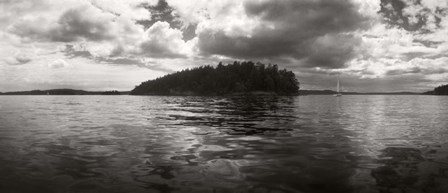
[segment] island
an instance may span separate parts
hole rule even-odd
[[[433,91],[429,91],[424,93],[424,94],[433,95],[448,95],[448,84],[446,85],[442,85],[435,88],[434,89]]]
[[[223,95],[239,95],[254,94],[259,95],[263,94],[286,95],[298,95],[299,89],[299,84],[294,73],[285,69],[279,70],[277,65],[270,64],[266,65],[259,62],[255,63],[251,61],[246,61],[240,62],[236,61],[231,64],[223,65],[221,61],[216,67],[208,65],[198,67],[184,70],[170,74],[151,80],[146,81],[137,86],[131,91],[130,95],[178,95],[182,96],[191,95],[216,96]]]

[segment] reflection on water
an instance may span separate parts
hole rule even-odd
[[[397,192],[448,192],[448,108],[448,98],[432,96],[346,96],[342,97],[322,96],[287,97],[150,97],[125,96],[1,96],[0,102],[0,192],[229,192],[308,192],[312,193],[335,192],[376,192],[380,193]]]

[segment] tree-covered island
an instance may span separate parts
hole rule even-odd
[[[448,95],[448,84],[446,85],[442,85],[437,87],[432,91],[425,92],[424,94],[435,95]]]
[[[277,65],[267,65],[260,63],[254,63],[250,61],[246,62],[235,62],[233,64],[223,65],[221,62],[215,67],[207,65],[191,69],[187,69],[160,77],[153,80],[146,81],[135,87],[130,94],[135,95],[224,95],[264,93],[283,95],[297,95],[299,90],[299,84],[294,73],[285,69],[279,70]]]

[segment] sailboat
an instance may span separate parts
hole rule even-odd
[[[337,85],[337,93],[332,96],[334,96],[339,97],[343,95],[340,93],[340,81],[338,76]]]

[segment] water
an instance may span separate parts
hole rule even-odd
[[[333,193],[362,192],[389,193],[448,192],[448,98],[435,96],[363,96],[237,97],[81,96],[0,96],[0,193],[41,192],[133,192],[298,192],[311,193],[329,192]]]

